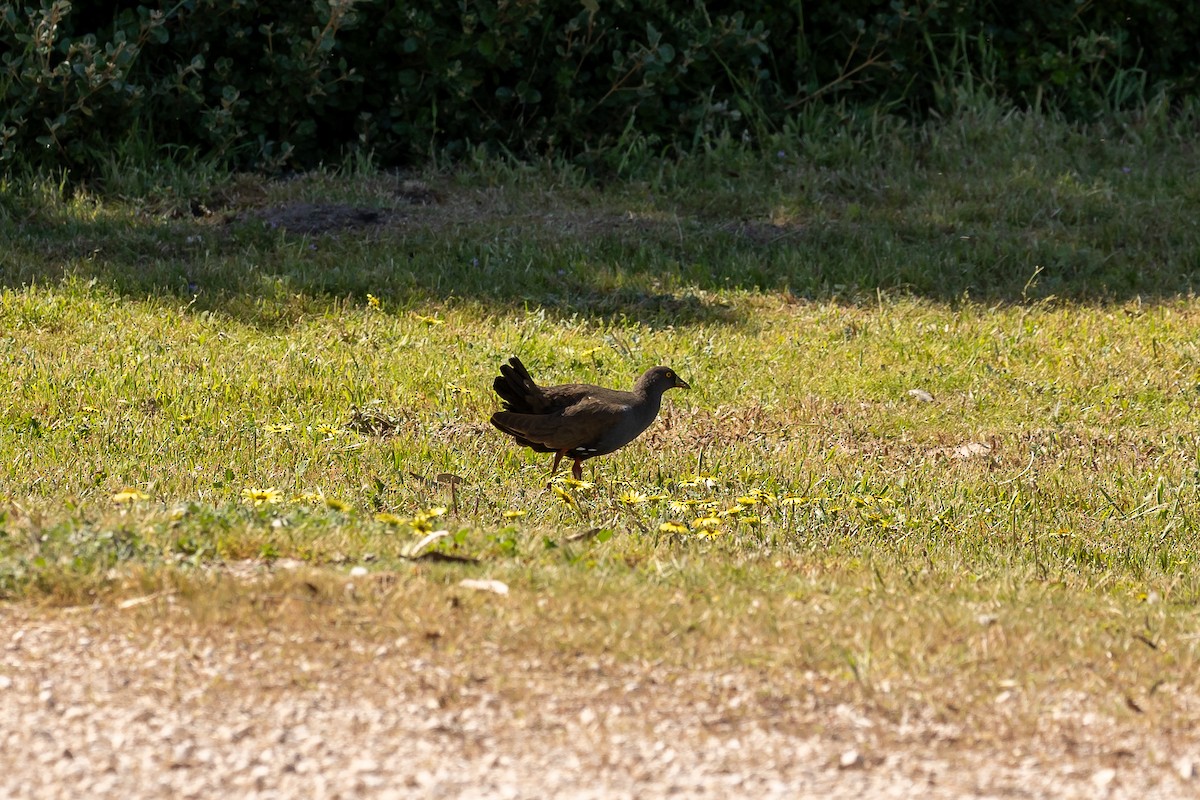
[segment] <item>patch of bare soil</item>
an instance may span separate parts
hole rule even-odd
[[[743,797],[769,798],[978,797],[1037,798],[1197,797],[1200,754],[1192,726],[1159,729],[1136,718],[1116,718],[1088,711],[1068,693],[1038,700],[1045,707],[1033,726],[1010,725],[1003,709],[966,727],[918,713],[880,713],[825,676],[738,670],[681,669],[606,657],[511,652],[495,641],[458,642],[395,623],[391,636],[357,636],[353,625],[244,620],[236,625],[206,623],[160,599],[121,607],[54,612],[7,607],[0,614],[0,796],[15,798],[379,797],[572,798]],[[1022,700],[997,697],[997,709],[1017,707]],[[1198,710],[1193,697],[1179,707],[1188,714]]]
[[[722,224],[720,229],[735,236],[746,239],[757,245],[772,245],[803,236],[805,229],[801,226],[793,224],[783,225],[768,222],[752,220],[741,220]]]
[[[657,423],[641,439],[657,449],[679,452],[704,452],[715,444],[748,444],[769,452],[781,452],[792,442],[801,441],[821,452],[830,447],[845,455],[904,465],[934,462],[943,467],[967,470],[1007,471],[1011,476],[1024,473],[1040,460],[1052,459],[1057,463],[1080,463],[1101,474],[1111,467],[1134,465],[1147,471],[1157,469],[1174,456],[1169,431],[1110,431],[1076,424],[1051,431],[1040,430],[1000,433],[982,431],[965,438],[942,433],[931,440],[906,434],[881,435],[862,425],[843,403],[802,396],[783,409],[753,403],[707,409],[666,404]],[[867,403],[859,403],[860,408],[870,410]]]
[[[296,235],[319,236],[346,231],[359,231],[388,225],[402,216],[396,208],[360,206],[341,203],[293,201],[269,205],[258,205],[266,198],[258,197],[254,207],[230,216],[227,222],[258,221],[273,229],[281,229]],[[406,180],[398,183],[390,195],[391,199],[408,206],[424,206],[440,204],[444,198],[441,193],[420,181]],[[246,201],[247,195],[238,195],[239,199]]]
[[[607,237],[639,244],[648,237],[679,243],[690,237],[721,234],[762,247],[793,243],[807,232],[803,225],[744,219],[731,221],[661,212],[654,213],[575,207],[552,198],[537,203],[503,188],[473,189],[434,187],[423,181],[385,176],[365,180],[364,190],[370,189],[379,203],[369,206],[295,199],[271,202],[269,188],[253,176],[244,176],[205,200],[193,202],[190,209],[174,209],[173,217],[219,218],[228,223],[254,221],[297,235],[316,236],[413,226],[428,229],[479,225],[488,222],[520,228],[525,236]],[[297,187],[319,186],[323,179],[319,174],[295,177]]]
[[[385,223],[392,213],[387,210],[334,203],[297,202],[256,209],[239,216],[235,219],[256,219],[273,229],[283,229],[292,234],[318,236],[345,230],[354,230],[377,226]]]

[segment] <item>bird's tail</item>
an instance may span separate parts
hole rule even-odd
[[[528,371],[519,359],[513,356],[508,363],[500,366],[501,375],[495,378],[493,386],[495,392],[501,398],[506,409],[518,413],[534,413],[535,409],[530,400],[541,395],[541,389],[533,380]]]

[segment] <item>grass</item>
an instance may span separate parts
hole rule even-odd
[[[687,666],[725,664],[816,672],[877,698],[884,687],[908,687],[888,704],[934,703],[947,714],[987,707],[1000,685],[1046,692],[1080,685],[1112,713],[1171,705],[1163,686],[1192,691],[1198,664],[1200,309],[1192,295],[1200,265],[1195,152],[1184,119],[1150,116],[1089,128],[987,108],[917,130],[891,125],[796,135],[761,156],[726,142],[679,162],[644,162],[603,186],[563,164],[475,163],[422,176],[422,189],[364,165],[277,182],[217,175],[188,196],[172,171],[109,176],[104,195],[25,177],[7,183],[0,218],[9,247],[0,257],[0,352],[9,366],[0,393],[0,594],[14,601],[76,605],[168,591],[201,613],[212,603],[263,603],[261,590],[222,577],[247,565],[296,564],[271,579],[275,597],[317,596],[392,620],[371,630],[428,627],[454,595],[457,622],[439,625],[441,646],[470,652],[481,638],[506,651],[602,652]],[[668,394],[665,414],[635,445],[587,465],[584,485],[547,481],[548,460],[518,449],[489,427],[491,376],[508,355],[519,354],[538,379],[626,385],[652,363],[671,364],[695,389]],[[299,236],[271,226],[272,213],[301,201],[382,209],[384,224]],[[454,585],[465,576],[504,580],[521,599],[466,595]],[[447,533],[426,548],[465,561],[412,560],[414,545],[436,529]],[[367,566],[356,596],[338,595],[346,570]]]

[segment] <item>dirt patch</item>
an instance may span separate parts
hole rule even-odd
[[[412,180],[403,180],[394,192],[394,196],[407,204],[421,206],[440,204],[445,201],[445,195],[440,191],[431,187],[422,181]]]
[[[353,407],[349,418],[343,426],[348,430],[370,436],[376,436],[380,437],[397,435],[406,429],[412,427],[410,422],[400,415],[391,413],[375,405],[364,407]]]
[[[319,236],[346,231],[360,231],[385,226],[404,216],[396,207],[368,206],[328,202],[291,201],[257,207],[239,212],[226,219],[231,222],[257,221],[272,229],[280,229],[292,234],[306,236]],[[391,199],[407,206],[428,206],[440,204],[445,199],[442,194],[421,181],[405,180],[398,183],[388,194]]]
[[[299,202],[265,207],[237,215],[231,221],[236,222],[250,220],[258,221],[273,229],[281,229],[296,235],[318,236],[348,230],[358,230],[383,225],[391,219],[393,212],[389,210],[333,203],[320,203]]]
[[[432,230],[493,224],[521,230],[523,235],[568,236],[581,239],[602,238],[642,245],[649,239],[680,246],[695,237],[730,236],[763,248],[784,244],[806,234],[801,225],[779,224],[763,220],[723,220],[666,212],[619,211],[611,208],[579,208],[551,196],[533,200],[499,188],[438,188],[423,181],[383,175],[360,186],[362,197],[371,197],[371,205],[312,201],[308,200],[327,177],[310,174],[270,186],[246,176],[201,202],[192,203],[191,217],[222,219],[228,223],[252,221],[297,235],[312,236],[385,228],[399,224]],[[178,216],[190,216],[180,209]]]
[[[0,617],[0,795],[11,797],[309,797],[640,798],[741,796],[766,798],[963,797],[1070,798],[1196,797],[1197,751],[1190,733],[1097,714],[1068,695],[1037,700],[1046,711],[1033,728],[1007,724],[1004,710],[1018,704],[1015,694],[990,719],[956,724],[911,709],[898,716],[857,700],[828,677],[750,669],[683,669],[600,656],[515,652],[490,638],[464,642],[435,620],[414,624],[392,617],[366,637],[318,612],[307,623],[279,624],[253,610],[235,624],[206,622],[163,597],[147,605],[57,613],[7,608]]]
[[[804,227],[797,225],[781,225],[769,222],[750,220],[740,220],[719,225],[720,230],[751,242],[756,245],[763,246],[772,245],[802,236],[805,232]]]

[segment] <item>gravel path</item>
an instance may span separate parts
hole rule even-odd
[[[401,638],[388,645],[310,630],[279,631],[263,625],[203,626],[179,611],[91,609],[59,612],[0,606],[0,798],[396,798],[923,797],[1190,798],[1200,796],[1200,754],[1193,719],[1170,734],[1138,719],[1116,719],[1065,710],[1022,739],[917,719],[870,715],[809,676],[790,684],[749,671],[716,674],[591,659],[560,668],[485,652],[456,656]]]

